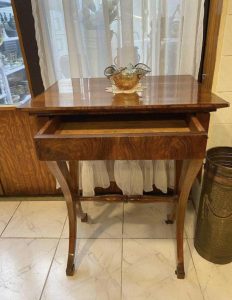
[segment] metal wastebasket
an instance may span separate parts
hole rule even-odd
[[[194,244],[197,251],[204,258],[211,262],[219,264],[224,264],[232,262],[232,147],[216,147],[207,151],[206,162],[204,168],[204,175],[200,203],[198,213]]]

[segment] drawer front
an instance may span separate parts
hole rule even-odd
[[[197,119],[196,118],[186,122],[182,120],[175,121],[166,120],[159,122],[154,121],[128,122],[97,122],[65,122],[57,120],[50,120],[40,131],[34,138],[38,156],[40,160],[126,160],[175,159],[177,160],[195,158],[204,158],[207,140],[207,134]]]

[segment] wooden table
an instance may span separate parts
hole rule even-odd
[[[86,223],[88,217],[82,210],[80,201],[92,200],[152,202],[159,201],[169,201],[174,203],[173,213],[168,216],[167,223],[173,223],[176,214],[177,240],[177,266],[176,273],[178,278],[185,278],[184,263],[183,242],[185,211],[188,198],[192,185],[201,168],[206,149],[208,127],[210,116],[209,112],[215,111],[219,108],[227,107],[228,103],[205,89],[190,76],[164,76],[154,77],[150,76],[144,79],[142,83],[146,88],[140,97],[136,94],[113,94],[105,92],[105,88],[109,86],[109,81],[102,78],[62,81],[55,84],[42,94],[33,99],[20,108],[34,114],[40,118],[44,116],[50,117],[34,138],[38,159],[46,161],[51,171],[61,185],[67,205],[69,220],[69,248],[66,275],[73,275],[76,237],[76,214]],[[158,160],[176,160],[176,184],[175,193],[171,196],[137,196],[107,195],[99,197],[82,197],[77,186],[78,178],[76,163],[80,160]],[[65,161],[69,161],[69,170]]]

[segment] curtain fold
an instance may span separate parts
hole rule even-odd
[[[35,22],[36,34],[38,45],[42,77],[46,88],[56,81],[71,78],[80,78],[103,77],[104,70],[108,65],[113,64],[124,66],[129,63],[135,63],[142,62],[150,66],[152,70],[151,75],[168,75],[187,74],[197,77],[200,62],[202,45],[204,4],[204,0],[70,0],[31,0]],[[99,186],[105,188],[110,185],[110,181],[115,180],[117,184],[122,190],[124,194],[134,195],[153,190],[153,184],[165,194],[168,187],[174,187],[174,161],[117,161],[113,162],[99,161],[83,161],[81,165],[81,182],[83,194],[90,196],[94,195],[94,187]]]

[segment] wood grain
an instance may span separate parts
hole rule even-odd
[[[1,146],[0,157],[0,176],[3,189],[6,195],[38,195],[55,193],[56,192],[54,179],[43,162],[39,162],[36,155],[34,146],[33,137],[35,133],[41,125],[42,120],[38,121],[35,117],[30,116],[26,113],[13,110],[9,110],[7,111],[0,111],[0,142]]]
[[[179,198],[177,208],[176,232],[177,246],[177,259],[178,261],[176,273],[178,278],[182,280],[185,276],[184,263],[184,254],[183,245],[184,231],[185,213],[188,199],[191,188],[196,177],[202,165],[202,160],[191,159],[186,161],[185,162],[182,167],[182,172],[181,177],[179,183]]]
[[[177,138],[173,135],[164,137],[158,136],[142,136],[108,137],[100,137],[78,138],[74,137],[66,139],[61,136],[58,136],[54,138],[42,138],[36,137],[35,142],[38,156],[40,160],[54,160],[54,156],[59,160],[101,160],[103,156],[107,160],[128,160],[132,159],[136,160],[175,159],[187,159],[192,157],[197,158],[203,158],[205,154],[205,148],[207,140],[206,135],[194,136],[183,135],[183,136]],[[192,143],[193,147],[189,147]]]
[[[0,195],[4,195],[4,192],[1,181],[1,177],[0,179]]]
[[[103,201],[116,202],[125,202],[144,203],[149,203],[160,202],[160,203],[164,202],[168,202],[172,203],[176,201],[177,201],[178,197],[177,195],[167,196],[161,196],[153,195],[155,196],[145,195],[130,195],[132,196],[114,194],[110,194],[108,195],[104,195],[94,196],[94,201],[105,202]],[[85,196],[86,197],[81,196],[80,198],[79,196],[80,201],[93,201],[93,197],[89,197]]]
[[[222,10],[222,6],[224,1],[212,0],[210,0],[209,16],[208,21],[207,32],[206,41],[206,45],[204,57],[203,68],[203,74],[205,74],[202,84],[206,89],[211,90],[212,88],[213,79],[216,60],[216,55],[218,42],[218,38],[220,26]]]
[[[149,76],[144,79],[142,83],[146,88],[142,93],[139,103],[135,105],[131,97],[134,96],[137,100],[138,94],[130,94],[130,99],[125,106],[125,94],[117,94],[119,105],[115,102],[115,96],[111,93],[106,92],[105,88],[111,84],[106,78],[95,78],[79,80],[80,79],[71,79],[68,85],[66,81],[65,87],[69,89],[62,88],[62,81],[56,83],[43,93],[20,107],[19,109],[30,111],[30,113],[53,114],[96,114],[98,113],[102,115],[110,113],[118,114],[137,113],[142,114],[146,113],[191,112],[200,112],[215,111],[217,108],[229,106],[227,102],[210,92],[210,90],[205,88],[200,84],[191,76],[183,75],[177,76]],[[120,95],[124,100],[120,102]]]
[[[117,121],[109,122],[105,121],[95,122],[66,122],[60,124],[59,128],[53,134],[67,135],[71,135],[75,134],[80,135],[88,135],[116,134],[120,134],[143,133],[171,132],[175,131],[176,132],[189,132],[190,130],[188,126],[184,120],[164,120],[160,121],[152,120],[130,121],[125,122]]]
[[[89,118],[89,122],[77,121],[71,123],[62,119],[49,120],[38,133],[35,137],[35,143],[39,160],[54,160],[55,158],[59,160],[97,160],[103,157],[107,160],[123,159],[127,160],[134,159],[174,159],[203,158],[204,156],[207,138],[207,134],[203,127],[195,116],[189,118],[188,124],[185,120],[174,120],[170,119],[164,120],[148,120],[144,121],[136,120],[132,121],[131,118],[127,121],[106,121],[92,122]]]
[[[65,161],[86,160],[164,160],[168,159],[180,161],[187,160],[187,168],[185,173],[182,163],[177,163],[177,171],[176,182],[178,186],[177,192],[179,197],[177,208],[177,253],[178,263],[176,272],[178,278],[184,278],[183,235],[186,204],[192,184],[198,173],[205,153],[207,138],[207,123],[209,111],[213,111],[220,107],[229,106],[226,102],[205,90],[190,76],[169,76],[165,77],[152,77],[147,79],[148,94],[145,102],[134,106],[125,106],[115,105],[115,99],[105,93],[103,88],[107,81],[100,79],[83,80],[88,83],[87,93],[91,96],[87,102],[80,93],[80,87],[77,80],[72,81],[73,92],[69,94],[59,91],[60,84],[52,87],[42,95],[32,100],[26,108],[31,114],[48,115],[52,118],[43,126],[35,137],[35,142],[38,159],[46,161],[61,184],[66,200],[71,199],[67,187],[71,187],[72,180],[67,176],[67,167]],[[157,198],[146,196],[139,197],[135,196],[125,197],[121,195],[105,195],[96,199],[101,200],[111,201],[132,200],[140,202],[167,201],[177,203],[176,197]],[[74,231],[73,212],[69,217],[70,230],[69,257],[67,267],[67,274],[72,276],[75,248],[75,237],[70,233]],[[174,222],[176,213],[175,204],[173,211],[168,217],[167,224]],[[95,200],[95,197],[79,197],[79,201]],[[76,179],[75,169],[72,165],[71,171]],[[202,125],[200,119],[205,121]],[[199,120],[197,116],[201,112]]]
[[[68,214],[69,226],[69,246],[66,273],[69,276],[73,275],[75,269],[74,264],[76,245],[76,234],[77,230],[76,211],[76,205],[75,196],[73,188],[73,181],[68,170],[66,162],[62,161],[58,162],[54,161],[52,162],[46,162],[49,168],[52,173],[58,181],[61,187],[65,197]]]

